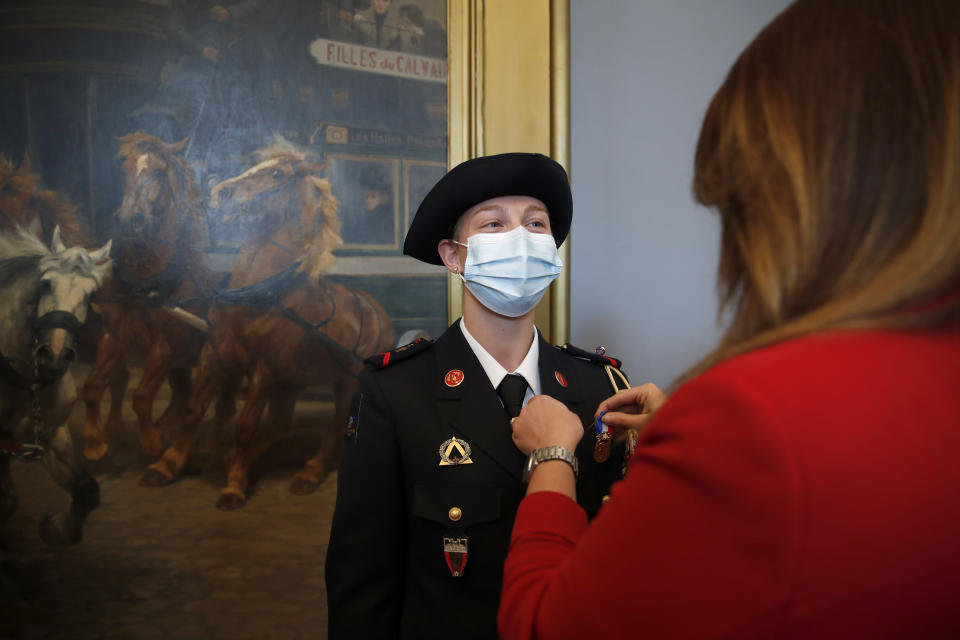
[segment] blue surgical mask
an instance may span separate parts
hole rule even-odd
[[[469,236],[467,244],[455,243],[468,248],[462,279],[469,290],[485,307],[498,314],[510,317],[520,317],[535,307],[552,281],[561,273],[563,266],[552,235],[532,233],[520,226],[506,233],[482,233]]]

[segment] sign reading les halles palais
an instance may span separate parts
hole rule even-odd
[[[442,59],[374,48],[326,39],[318,38],[311,43],[309,50],[311,54],[320,64],[431,82],[446,83],[449,63]]]

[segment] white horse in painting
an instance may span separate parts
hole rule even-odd
[[[40,525],[40,535],[49,544],[69,544],[81,540],[83,520],[99,503],[99,486],[95,479],[80,466],[65,422],[78,396],[69,367],[75,356],[77,335],[87,317],[90,296],[100,285],[110,266],[110,242],[95,251],[63,245],[58,227],[54,232],[50,248],[26,230],[0,234],[0,522],[10,517],[18,506],[10,478],[10,462],[12,458],[40,459],[55,481],[71,494],[72,502],[69,512],[46,515]]]

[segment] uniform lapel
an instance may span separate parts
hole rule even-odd
[[[437,355],[436,392],[440,414],[449,425],[472,446],[481,450],[518,481],[521,479],[525,456],[514,446],[507,417],[496,391],[463,335],[458,321],[449,328],[434,347]],[[450,371],[462,372],[462,381],[453,387],[450,383],[460,377],[456,373],[448,378]]]
[[[589,420],[596,407],[585,405],[586,383],[578,376],[575,367],[567,366],[572,359],[564,356],[555,348],[541,338],[539,367],[542,393],[550,396],[562,402],[573,412],[588,423],[584,425],[584,435],[575,452],[581,461],[589,459],[592,455],[594,441]]]
[[[581,402],[584,385],[580,384],[576,376],[576,371],[571,367],[566,367],[558,351],[540,336],[539,341],[539,368],[541,387],[541,392],[562,402],[572,411],[576,412]]]

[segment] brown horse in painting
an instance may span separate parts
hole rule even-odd
[[[325,436],[321,449],[296,476],[290,490],[298,494],[312,491],[338,459],[349,404],[364,357],[394,346],[393,324],[380,305],[369,295],[326,280],[321,275],[334,261],[332,250],[341,245],[337,204],[327,180],[318,176],[325,169],[288,144],[263,149],[259,165],[212,188],[211,207],[239,211],[254,227],[238,255],[230,277],[229,290],[220,295],[210,313],[211,331],[198,363],[196,387],[181,430],[174,443],[143,477],[140,483],[153,486],[173,481],[181,470],[202,417],[217,385],[236,388],[240,377],[247,376],[250,385],[242,411],[236,422],[235,444],[227,484],[222,490],[218,508],[240,508],[246,501],[250,464],[277,440],[279,431],[291,427],[297,394],[306,386],[333,385],[335,405],[334,430]],[[269,401],[271,429],[260,429],[260,418]]]
[[[99,303],[104,321],[95,363],[84,384],[82,393],[86,408],[84,456],[91,459],[101,459],[108,448],[100,418],[100,402],[108,384],[111,392],[111,407],[106,427],[107,435],[116,436],[122,431],[122,403],[129,376],[127,364],[130,355],[144,356],[143,374],[131,401],[140,425],[139,440],[143,449],[154,457],[163,451],[162,431],[178,421],[191,394],[190,373],[204,339],[204,334],[170,313],[168,302],[205,295],[212,291],[216,275],[207,268],[202,248],[207,236],[189,166],[177,155],[185,143],[170,144],[143,132],[120,137],[119,157],[123,159],[124,193],[122,204],[113,217],[116,229],[112,273],[103,288]],[[168,408],[157,422],[153,421],[153,404],[160,386],[169,378],[172,395]]]
[[[47,244],[51,243],[54,229],[59,225],[61,237],[67,246],[89,246],[92,242],[86,229],[76,214],[77,207],[66,200],[56,191],[39,188],[40,176],[31,170],[29,158],[25,158],[19,167],[15,167],[7,159],[0,157],[0,231],[15,233],[18,228],[30,229]]]

